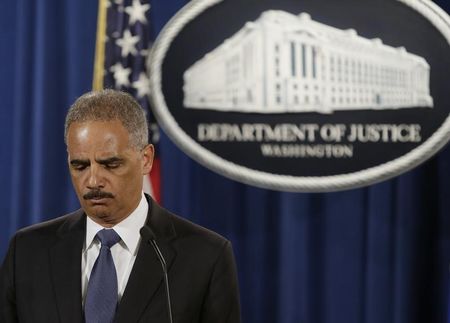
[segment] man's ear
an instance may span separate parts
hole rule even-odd
[[[148,175],[150,172],[152,168],[154,156],[154,146],[151,144],[149,144],[143,148],[141,152],[142,153],[143,171],[142,175]]]

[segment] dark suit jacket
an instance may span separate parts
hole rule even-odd
[[[0,323],[22,322],[27,323],[83,323],[81,288],[81,254],[85,237],[86,223],[86,216],[81,209],[65,216],[20,230],[12,239],[9,250],[0,272]],[[230,242],[210,231],[178,217],[161,208],[157,203],[149,199],[149,212],[146,225],[151,227],[161,250],[166,260],[169,274],[169,282],[175,323],[199,322],[206,323],[240,323],[240,311],[235,264]],[[138,252],[136,260],[116,314],[116,323],[150,322],[161,323],[168,322],[166,297],[161,266],[156,254],[150,243],[142,240]]]

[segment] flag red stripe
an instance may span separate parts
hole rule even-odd
[[[155,158],[153,162],[152,170],[150,174],[150,183],[152,187],[153,194],[153,198],[159,203],[163,202],[162,201],[161,190],[161,167],[160,160],[159,158]]]

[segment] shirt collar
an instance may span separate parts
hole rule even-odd
[[[114,229],[121,238],[125,246],[133,256],[137,252],[137,248],[140,240],[140,230],[145,224],[149,207],[148,203],[143,193],[141,199],[136,209],[127,217],[112,228]],[[104,227],[95,222],[87,215],[86,230],[85,250],[89,249],[92,245],[97,232],[105,228]]]

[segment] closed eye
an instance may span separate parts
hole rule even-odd
[[[110,169],[114,169],[120,167],[123,163],[123,159],[118,157],[112,157],[107,159],[101,160],[97,160],[97,162],[105,167],[105,168]]]
[[[114,169],[119,167],[120,165],[121,167],[121,163],[117,162],[113,162],[115,163],[110,163],[104,164],[105,167],[109,169]]]
[[[89,166],[90,166],[90,163],[88,161],[78,160],[72,160],[71,159],[70,164],[72,168],[72,169],[80,171],[83,170]]]

